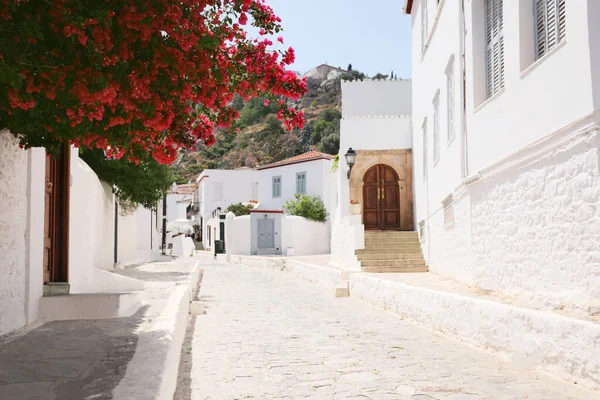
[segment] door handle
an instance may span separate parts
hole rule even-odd
[[[377,199],[380,200],[381,198],[381,191],[379,187],[377,190]]]
[[[385,187],[383,187],[382,190],[382,199],[385,199]]]

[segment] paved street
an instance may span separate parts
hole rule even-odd
[[[177,400],[290,399],[422,400],[437,399],[536,399],[599,399],[597,395],[544,374],[513,364],[505,364],[499,358],[430,332],[351,298],[337,299],[324,288],[292,277],[282,272],[230,265],[206,266],[200,294],[208,313],[192,319],[181,367]]]

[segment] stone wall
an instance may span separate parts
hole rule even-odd
[[[26,257],[25,240],[27,221],[27,153],[19,148],[17,140],[7,131],[3,129],[0,133],[0,203],[2,207],[2,213],[0,213],[0,252],[1,256],[0,265],[0,334],[16,329],[24,325],[26,320],[25,306],[26,302]]]
[[[600,139],[598,129],[564,141],[551,149],[543,149],[530,159],[517,165],[505,165],[468,186],[463,194],[457,197],[454,204],[454,228],[444,228],[443,208],[430,212],[423,249],[431,271],[486,289],[531,301],[545,308],[573,311],[594,314],[600,312]]]

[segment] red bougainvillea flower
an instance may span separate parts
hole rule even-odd
[[[295,60],[294,50],[276,51],[268,37],[281,32],[281,20],[263,0],[155,0],[147,3],[134,0],[102,0],[81,6],[80,2],[65,0],[0,0],[0,118],[2,125],[16,135],[25,148],[36,146],[56,149],[64,140],[76,145],[104,149],[109,157],[126,157],[135,162],[148,152],[160,163],[168,164],[175,161],[179,148],[193,148],[199,140],[208,145],[214,143],[214,127],[229,127],[240,115],[231,105],[235,94],[247,99],[258,96],[278,98],[279,117],[288,129],[301,128],[304,123],[303,115],[292,106],[306,91],[306,82],[285,69]],[[266,36],[251,37],[243,27],[249,24]]]

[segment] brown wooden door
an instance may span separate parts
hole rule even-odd
[[[365,174],[363,180],[363,221],[366,230],[400,230],[400,202],[398,177],[395,171],[390,167],[381,163],[370,168]]]
[[[44,231],[44,248],[43,267],[44,283],[57,282],[68,282],[68,260],[69,238],[69,206],[70,172],[70,147],[66,144],[61,154],[58,158],[46,154],[45,187],[45,208]]]

